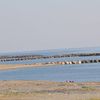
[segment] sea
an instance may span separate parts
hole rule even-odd
[[[89,63],[87,64],[82,64],[66,65],[62,65],[46,66],[34,68],[23,68],[7,70],[0,70],[0,80],[38,80],[55,81],[62,82],[66,81],[83,82],[100,82],[100,63]],[[81,53],[100,53],[100,48],[98,47],[94,48],[95,47],[91,48],[70,48],[60,49],[48,50],[32,51],[10,52],[6,52],[0,53],[1,57],[3,55],[8,55],[12,56],[19,55],[42,55],[49,56],[56,55],[69,54],[76,53],[74,54]],[[65,61],[82,60],[100,59],[100,56],[84,56],[80,57],[69,57],[57,58],[39,59],[30,60],[18,61],[12,61],[0,62],[0,64],[31,64],[41,62],[61,61]]]

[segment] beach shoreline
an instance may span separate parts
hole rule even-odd
[[[6,81],[0,81],[0,100],[92,100],[90,99],[95,100],[100,100],[100,82],[91,82],[77,83],[63,82],[59,82],[43,81],[24,81],[20,80],[14,81],[8,81],[4,80]]]
[[[23,68],[33,68],[31,67],[35,68],[40,67],[44,67],[54,65],[56,64],[0,64],[0,70],[9,70]]]

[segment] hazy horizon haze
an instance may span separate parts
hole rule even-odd
[[[41,0],[4,0],[0,1],[0,51],[21,51],[21,50],[25,51],[49,49],[64,48],[71,48],[92,47],[100,47],[100,10],[100,0]]]

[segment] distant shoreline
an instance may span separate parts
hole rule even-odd
[[[43,66],[44,65],[40,65],[28,64],[0,64],[0,70],[9,70],[13,69],[24,68],[37,67]]]

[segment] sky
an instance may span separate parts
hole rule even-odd
[[[71,48],[92,47],[100,47],[100,0],[0,0],[0,51],[23,51],[51,49],[64,48]]]

